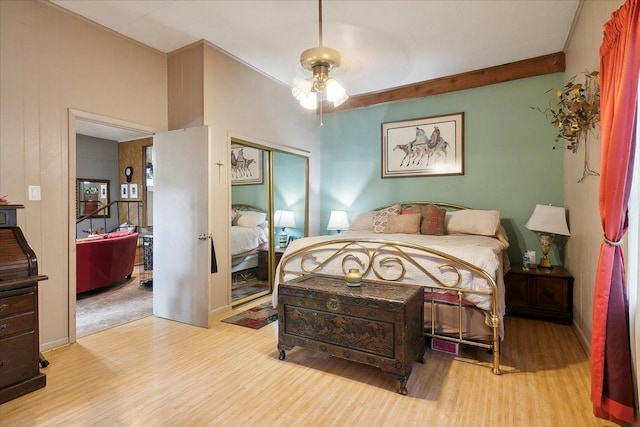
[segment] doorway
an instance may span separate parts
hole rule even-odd
[[[124,304],[119,307],[114,306],[111,314],[101,313],[99,308],[104,306],[107,301],[118,293],[125,294],[138,290],[139,285],[140,267],[136,265],[130,278],[124,277],[108,286],[108,292],[91,291],[79,296],[76,292],[76,237],[85,238],[102,227],[104,232],[121,230],[118,208],[112,209],[107,222],[96,226],[85,227],[79,224],[76,228],[77,210],[77,189],[76,178],[80,172],[94,174],[107,175],[100,178],[109,180],[110,185],[109,200],[119,200],[120,183],[127,181],[119,175],[124,172],[119,169],[117,149],[117,144],[139,138],[149,137],[156,132],[144,126],[70,109],[69,118],[69,247],[69,342],[75,342],[77,337],[113,326],[118,322],[123,323],[131,320],[135,316],[140,304],[131,304],[136,298],[122,296],[118,298],[123,302],[129,301],[129,307]],[[87,313],[84,306],[87,306],[95,324],[87,327],[83,319],[80,329],[76,318]],[[106,145],[98,146],[98,153],[87,154],[87,150],[99,142]],[[96,160],[106,153],[108,160],[98,167]],[[120,312],[120,320],[109,319]],[[114,144],[116,148],[112,147],[107,148],[108,143]],[[141,163],[140,170],[144,169]]]

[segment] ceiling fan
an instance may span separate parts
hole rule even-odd
[[[300,103],[304,108],[311,109],[316,109],[319,101],[322,108],[323,97],[328,101],[332,102],[335,108],[345,102],[348,98],[345,88],[333,78],[329,76],[330,70],[339,67],[341,63],[341,55],[337,50],[323,46],[322,35],[322,0],[319,0],[319,45],[315,47],[303,51],[300,56],[300,63],[304,69],[312,71],[313,75],[311,78],[305,79],[296,84],[292,90],[292,94]]]

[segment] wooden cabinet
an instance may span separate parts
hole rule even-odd
[[[506,297],[506,308],[507,314],[518,315],[561,322],[569,325],[572,321],[573,278],[567,270],[561,267],[531,269],[527,271],[523,270],[521,265],[514,265],[505,277]]]
[[[256,276],[259,280],[265,280],[265,281],[269,279],[268,266],[269,252],[266,248],[265,250],[259,250],[258,255],[258,268]],[[285,250],[284,248],[274,248],[275,254],[275,263],[273,267],[274,275],[277,266],[279,263]]]
[[[37,282],[0,286],[0,404],[37,389],[45,386],[46,379],[39,369],[39,352]]]
[[[1,205],[0,210],[0,382],[0,404],[46,386],[46,376],[40,372],[40,365],[38,319],[38,282],[48,278],[43,275],[38,275],[37,260],[35,254],[26,241],[20,228],[16,226],[16,209],[22,209],[23,205]]]

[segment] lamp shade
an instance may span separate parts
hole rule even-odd
[[[277,210],[274,215],[274,226],[280,228],[296,228],[296,224],[294,215],[293,211],[285,210]]]
[[[340,231],[344,230],[348,230],[349,224],[346,211],[331,211],[329,222],[326,230],[336,230]]]
[[[565,208],[548,205],[536,205],[533,213],[525,226],[530,230],[543,233],[570,236],[570,234],[566,220]]]

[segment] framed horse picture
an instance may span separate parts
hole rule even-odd
[[[264,152],[262,150],[248,146],[232,144],[230,151],[231,177],[231,181],[232,185],[248,185],[263,184],[263,158]]]
[[[463,147],[464,113],[453,114],[394,122],[382,123],[382,178],[414,177],[427,176],[464,175],[464,158]]]

